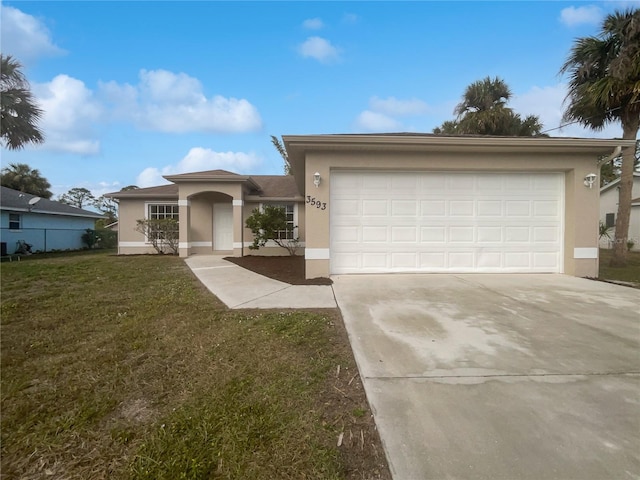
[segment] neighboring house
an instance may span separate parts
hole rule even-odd
[[[116,232],[118,231],[118,221],[114,221],[116,222],[113,222],[104,226],[104,229],[110,230]]]
[[[244,224],[253,209],[265,204],[285,205],[302,242],[307,278],[354,273],[411,272],[563,273],[579,276],[598,276],[598,189],[585,185],[585,177],[595,173],[598,157],[611,154],[617,146],[634,146],[634,141],[564,138],[444,136],[427,134],[348,134],[344,135],[296,135],[283,137],[293,175],[289,176],[239,175],[220,170],[165,176],[170,185],[114,193],[109,195],[119,201],[119,253],[126,254],[152,252],[149,242],[135,228],[138,218],[178,218],[180,233],[179,254],[184,257],[193,254],[216,253],[231,255],[285,255],[284,249],[274,246],[254,251],[248,249],[253,237]]]
[[[610,228],[609,232],[611,239],[604,237],[600,239],[600,244],[601,248],[612,248],[614,236],[616,219],[618,208],[618,185],[620,181],[619,178],[600,188],[600,221]],[[632,203],[629,227],[628,238],[634,242],[634,250],[640,249],[640,172],[634,172],[632,192]]]
[[[81,249],[84,245],[81,238],[86,229],[94,229],[96,219],[104,218],[101,214],[81,209],[55,201],[44,199],[5,187],[0,187],[0,211],[1,215],[0,230],[0,241],[6,245],[6,252],[10,254],[14,253],[18,242],[22,241],[32,246],[32,251],[70,250]]]

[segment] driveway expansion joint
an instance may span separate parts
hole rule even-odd
[[[292,287],[292,285],[286,285],[286,286],[282,288],[258,297],[256,297],[246,301],[230,307],[232,309],[236,309],[246,304],[251,303],[257,300],[273,295],[273,294],[281,292]]]
[[[475,375],[414,375],[392,376],[365,376],[364,379],[381,380],[417,379],[436,379],[459,378],[490,378],[513,377],[568,377],[607,376],[640,376],[640,371],[633,371],[631,372],[600,372],[578,373],[554,373],[532,374],[497,374]]]

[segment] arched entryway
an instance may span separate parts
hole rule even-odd
[[[223,253],[232,254],[234,247],[234,222],[233,197],[224,193],[213,191],[197,192],[188,198],[190,223],[190,247],[191,253]]]

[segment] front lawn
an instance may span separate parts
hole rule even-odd
[[[622,268],[618,267],[610,267],[609,264],[612,254],[612,250],[600,249],[600,268],[599,278],[605,280],[621,281],[634,283],[640,285],[640,252],[637,251],[629,252],[628,255],[629,262],[627,266]]]
[[[180,259],[168,256],[118,257],[102,253],[1,264],[1,338],[2,478],[153,479],[230,479],[390,478],[338,311],[229,311],[199,283]]]

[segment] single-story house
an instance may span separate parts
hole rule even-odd
[[[579,276],[596,276],[598,272],[598,242],[599,200],[597,158],[611,154],[617,146],[635,146],[633,141],[603,139],[455,136],[424,134],[349,134],[341,135],[284,135],[292,176],[240,175],[220,170],[165,176],[172,184],[110,194],[119,201],[119,253],[124,254],[152,252],[144,236],[135,230],[136,220],[146,218],[175,218],[179,220],[179,254],[184,257],[192,254],[221,253],[234,256],[287,254],[276,245],[255,251],[247,249],[253,237],[244,224],[253,209],[266,204],[284,205],[292,226],[297,226],[305,261],[307,278],[350,273],[419,272],[564,273]]]
[[[33,252],[59,250],[74,250],[83,248],[82,235],[86,230],[95,228],[96,219],[104,218],[102,214],[78,208],[59,202],[42,198],[2,186],[0,190],[0,239],[6,249],[6,253],[11,254],[16,251],[18,242],[23,242],[30,245]]]
[[[612,248],[615,228],[616,217],[618,209],[618,185],[620,180],[619,178],[600,188],[600,221],[609,228],[611,239],[604,237],[600,239],[600,244],[601,248]],[[640,172],[634,172],[632,191],[632,202],[629,226],[628,238],[634,242],[634,250],[640,249]]]

